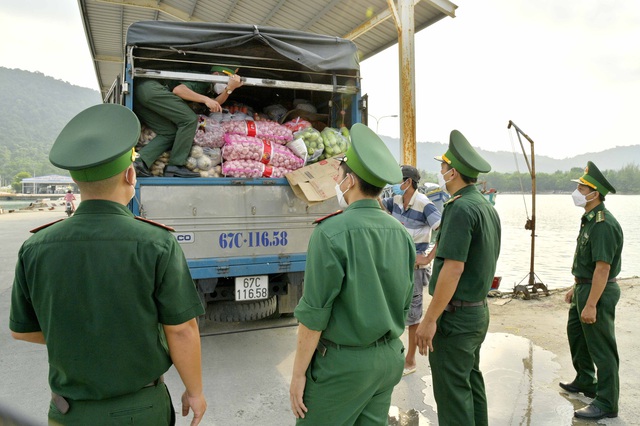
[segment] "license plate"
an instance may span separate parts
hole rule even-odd
[[[253,276],[235,277],[235,296],[236,301],[259,300],[268,298],[268,275],[263,275],[259,276]]]

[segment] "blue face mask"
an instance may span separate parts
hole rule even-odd
[[[403,194],[407,191],[402,189],[401,188],[402,183],[398,184],[396,184],[392,185],[392,190],[394,195],[405,195]]]

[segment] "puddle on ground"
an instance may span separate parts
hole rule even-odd
[[[389,411],[388,420],[388,426],[422,426],[433,425],[424,415],[414,409],[411,409],[406,412],[401,412],[397,406],[391,406]]]
[[[482,346],[481,355],[481,366],[487,391],[489,424],[526,426],[549,425],[559,426],[580,424],[582,422],[574,422],[573,411],[588,404],[590,400],[582,397],[566,394],[557,385],[560,365],[552,359],[556,356],[551,352],[533,344],[529,339],[505,333],[489,333]],[[421,378],[425,384],[423,391],[424,403],[428,406],[428,410],[417,411],[415,407],[405,412],[392,406],[389,415],[390,425],[407,426],[419,426],[432,424],[428,418],[435,418],[436,406],[433,394],[431,374]]]

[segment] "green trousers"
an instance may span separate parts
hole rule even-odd
[[[149,168],[162,153],[171,150],[169,165],[184,166],[189,155],[197,128],[198,117],[184,100],[171,92],[157,80],[147,79],[142,79],[134,84],[134,111],[142,121],[147,125],[158,135],[139,151],[140,157]]]
[[[397,338],[369,348],[327,348],[326,354],[322,356],[316,350],[306,374],[307,379],[303,399],[308,411],[303,419],[297,419],[296,425],[329,425],[333,426],[348,425],[387,425],[393,387],[401,380],[404,363],[404,348],[402,342]]]
[[[50,425],[78,426],[95,425],[127,425],[156,426],[171,425],[175,424],[175,415],[168,390],[163,382],[155,386],[146,387],[135,393],[98,401],[69,401],[69,411],[63,415],[51,402],[48,415]]]
[[[574,293],[568,316],[567,333],[573,365],[577,373],[575,383],[580,387],[586,390],[595,392],[597,396],[591,403],[606,412],[617,412],[619,395],[619,359],[615,334],[615,308],[620,296],[620,289],[618,283],[608,283],[597,305],[596,323],[592,324],[585,324],[581,322],[580,315],[588,298],[591,288],[591,284],[580,284],[574,286]]]
[[[483,376],[479,368],[481,346],[487,333],[489,322],[489,311],[487,306],[476,306],[474,307],[460,307],[454,312],[443,312],[437,323],[437,330],[433,340],[434,351],[429,353],[429,360],[432,373],[434,397],[437,405],[438,423],[441,426],[447,425],[482,426],[488,425],[488,416],[487,401]]]

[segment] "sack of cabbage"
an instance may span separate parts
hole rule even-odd
[[[327,127],[321,132],[311,127],[299,131],[294,134],[295,139],[302,139],[306,145],[308,154],[307,163],[308,164],[346,152],[350,143],[347,129],[343,128],[342,132],[334,128]]]
[[[346,152],[350,143],[349,133],[346,127],[344,127],[340,130],[334,128],[326,127],[321,133],[324,145],[324,153],[317,159],[320,160],[332,157]]]

